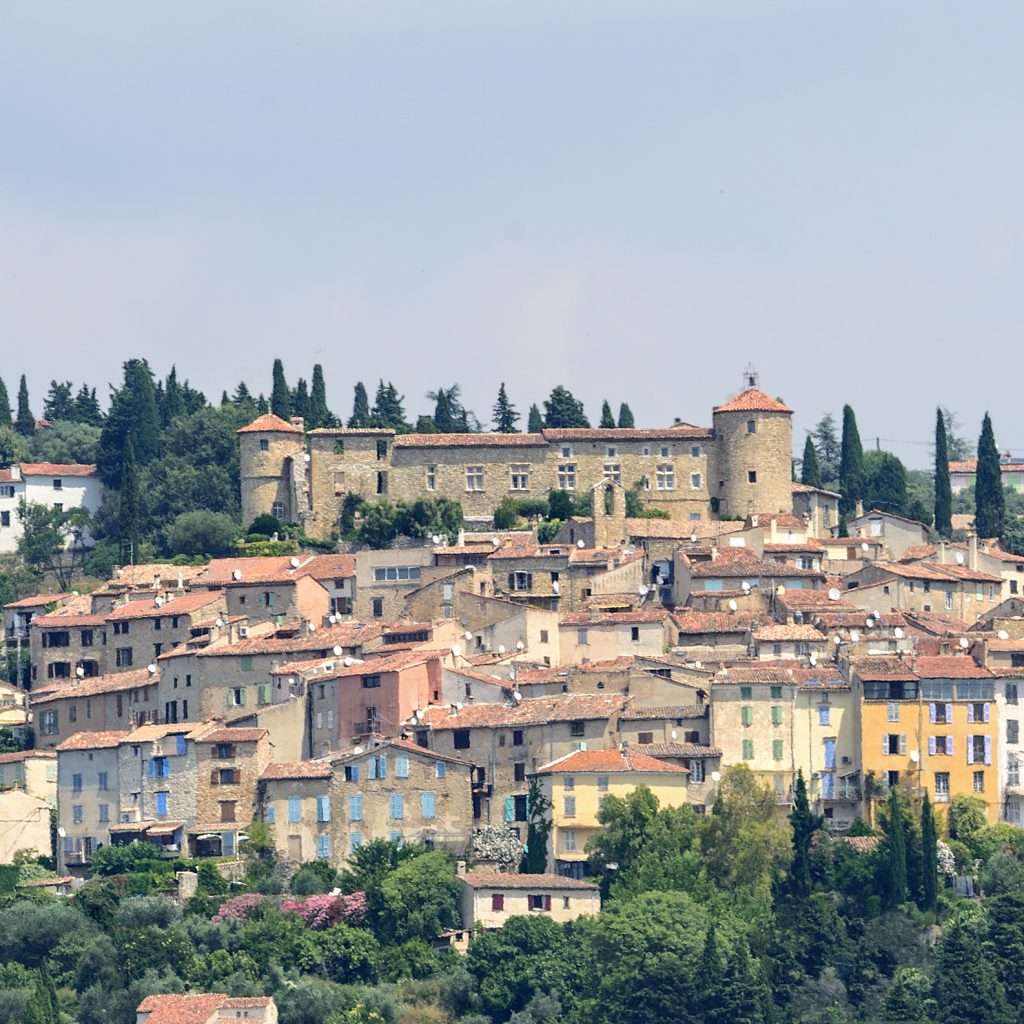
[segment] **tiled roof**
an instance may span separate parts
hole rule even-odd
[[[841,599],[834,602],[830,597],[827,589],[818,590],[790,589],[783,595],[776,598],[776,606],[781,605],[789,611],[803,611],[824,610],[851,611],[856,610],[853,606],[843,603]]]
[[[217,591],[208,590],[189,593],[158,605],[151,599],[132,601],[114,608],[107,616],[108,621],[116,621],[182,615],[186,615],[215,603],[222,597]]]
[[[721,749],[714,747],[690,743],[663,742],[638,745],[631,748],[656,758],[665,758],[716,757],[721,756]]]
[[[388,748],[404,750],[414,755],[424,757],[432,761],[440,760],[451,764],[455,764],[466,767],[475,767],[475,763],[464,758],[438,752],[422,746],[412,741],[398,737],[390,737],[376,743],[370,749],[363,745],[363,749],[358,753],[353,749],[332,758],[332,763],[363,756],[367,753],[368,749],[377,750]]]
[[[455,711],[445,707],[433,706],[426,709],[423,714],[424,723],[434,730],[443,730],[474,727],[495,728],[523,725],[545,724],[549,722],[594,719],[605,719],[620,713],[627,704],[628,698],[618,694],[570,694],[525,698],[517,704],[472,704]]]
[[[146,1018],[146,1024],[207,1024],[226,1003],[229,997],[225,994],[166,994],[148,996],[137,1008],[137,1013],[150,1015]]]
[[[913,664],[915,673],[920,678],[934,679],[939,678],[957,678],[961,679],[980,678],[992,678],[993,673],[988,669],[978,665],[970,655],[921,656],[915,658]]]
[[[841,679],[837,669],[830,665],[819,665],[812,668],[777,661],[726,667],[719,672],[714,681],[715,684],[739,684],[758,683],[804,685],[813,680]]]
[[[559,621],[560,625],[577,626],[632,625],[662,623],[667,617],[667,612],[661,609],[613,612],[585,611],[566,613],[560,616]]]
[[[989,652],[1017,652],[1024,651],[1024,637],[1019,638],[1013,638],[1005,640],[1001,640],[997,638],[988,640],[987,644]]]
[[[281,432],[302,434],[302,430],[295,425],[273,414],[263,414],[247,425],[239,429],[236,433],[275,432]]]
[[[687,769],[676,765],[665,763],[651,756],[628,747],[603,750],[582,750],[569,753],[536,769],[535,774],[609,772],[649,772],[687,774]]]
[[[753,512],[746,517],[751,528],[768,526],[769,522],[773,522],[778,526],[793,530],[804,532],[808,529],[807,523],[800,517],[790,513],[774,512]],[[757,520],[756,525],[752,520]]]
[[[241,743],[256,742],[269,734],[269,730],[262,728],[224,727],[192,737],[196,743]]]
[[[814,623],[825,630],[844,628],[848,629],[865,630],[867,614],[862,611],[823,611],[814,615]],[[885,612],[880,615],[878,624],[884,628],[891,628],[906,626],[906,619],[902,612]]]
[[[688,610],[683,610],[672,613],[672,620],[680,633],[699,635],[700,634],[744,633],[750,630],[756,621],[754,613],[745,611],[727,612]]]
[[[823,641],[827,638],[812,625],[768,625],[757,629],[754,633],[754,639],[763,642],[784,642],[788,641],[807,642]]]
[[[626,521],[626,532],[630,537],[672,539],[687,539],[697,534],[695,523],[683,523],[671,520],[641,517],[637,518],[629,517]]]
[[[269,636],[241,640],[233,644],[216,645],[196,652],[199,657],[241,656],[267,654],[288,654],[321,650],[330,651],[334,646],[353,647],[366,643],[380,635],[381,626],[373,623],[346,622],[290,637]]]
[[[64,593],[58,593],[56,594],[39,594],[23,598],[2,606],[6,609],[14,609],[25,608],[44,607],[49,604],[58,602],[73,595]]]
[[[85,477],[95,475],[98,467],[94,464],[68,464],[46,463],[20,463],[19,466],[22,476]]]
[[[160,682],[158,676],[150,673],[146,667],[121,673],[84,678],[79,680],[69,680],[54,688],[49,688],[30,694],[30,702],[33,707],[59,699],[70,699],[95,696],[107,693],[118,692]]]
[[[76,733],[66,739],[56,747],[57,752],[82,750],[115,748],[128,737],[129,733],[125,731],[100,731],[98,732],[82,732]]]
[[[18,763],[37,758],[56,758],[56,754],[53,750],[31,749],[23,751],[6,753],[0,754],[0,764]]]
[[[691,575],[693,579],[710,578],[747,578],[752,577],[791,578],[804,577],[821,579],[823,575],[820,570],[804,569],[795,565],[764,560],[748,554],[747,557],[720,557],[712,561],[694,563],[691,567]]]
[[[331,778],[332,772],[330,764],[324,761],[301,761],[295,762],[271,763],[260,775],[261,781],[276,781]]]
[[[318,580],[353,577],[356,573],[356,560],[353,555],[340,553],[334,554],[323,554],[315,556],[304,568],[304,573]]]
[[[770,554],[788,554],[811,553],[820,554],[823,550],[821,543],[815,539],[809,539],[803,543],[764,543],[763,548],[764,552]]]
[[[585,891],[595,893],[599,891],[596,884],[554,874],[514,874],[480,869],[470,871],[456,877],[470,887],[480,889],[523,889],[540,890],[549,889]]]
[[[712,431],[707,428],[687,423],[679,423],[669,427],[655,428],[545,428],[542,435],[546,440],[555,442],[580,441],[603,441],[684,440],[709,439],[713,437]]]
[[[746,389],[725,403],[714,407],[713,413],[749,411],[763,411],[787,413],[793,413],[792,409],[779,400],[756,388],[751,387]]]
[[[878,657],[854,658],[851,663],[851,670],[863,681],[916,681],[918,677],[906,662],[898,657]]]
[[[908,611],[904,613],[908,626],[922,630],[939,636],[956,637],[968,631],[968,624],[953,616],[935,612]]]
[[[526,433],[461,433],[447,434],[406,434],[396,436],[393,443],[395,448],[432,448],[473,447],[546,447],[547,443],[543,435]]]
[[[680,705],[653,707],[640,707],[631,705],[622,712],[620,719],[634,721],[649,721],[667,719],[699,718],[705,716],[707,709],[700,705]]]
[[[32,626],[37,628],[60,629],[75,627],[102,627],[106,622],[106,617],[101,614],[66,614],[59,611],[47,615],[35,616],[32,621]]]
[[[188,722],[186,723],[166,723],[162,724],[152,723],[140,725],[129,733],[126,741],[130,743],[140,743],[158,740],[170,735],[185,734],[191,734],[190,739],[203,735],[211,726],[211,722]]]
[[[873,547],[879,548],[883,546],[883,542],[880,538],[872,537],[830,537],[822,538],[821,542],[823,546],[828,548],[841,547],[845,548],[858,547],[865,545],[870,548]]]
[[[793,482],[790,489],[795,493],[817,493],[827,495],[831,497],[840,498],[841,493],[797,482]]]
[[[355,662],[349,666],[344,665],[311,678],[311,682],[319,683],[338,679],[395,672],[422,664],[440,657],[440,653],[418,650],[414,651],[406,651],[377,658],[368,658],[360,662]]]

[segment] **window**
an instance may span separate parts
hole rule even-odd
[[[1009,705],[1018,705],[1018,684],[1014,683],[1005,683],[1005,693],[1006,703]]]
[[[772,725],[777,726],[782,725],[782,709],[781,705],[771,705],[771,719]]]
[[[244,706],[245,702],[245,692],[244,688],[237,687],[228,690],[228,702],[229,706]]]
[[[446,766],[444,762],[439,761],[435,763],[435,778],[441,779],[446,777]]]
[[[929,737],[929,753],[935,755],[941,755],[948,756],[954,754],[954,741],[952,736],[941,735],[937,736]]]
[[[950,797],[950,774],[947,772],[935,772],[935,798],[937,803],[944,802],[948,802]]]
[[[654,736],[653,732],[638,732],[637,742],[642,745],[654,743]]]
[[[361,677],[362,681],[362,688],[367,689],[376,688],[380,688],[381,684],[381,677],[378,673]]]
[[[283,503],[279,502],[273,502],[271,509],[271,515],[280,521],[285,519],[285,508]]]
[[[690,488],[696,490],[700,490],[702,486],[702,473],[690,473]]]
[[[325,860],[329,859],[330,853],[330,835],[326,833],[317,834],[317,855],[319,859]]]
[[[524,745],[524,730],[513,730],[512,737],[512,746],[520,746]]]
[[[587,628],[579,628],[577,631],[577,645],[589,645],[589,633]]]
[[[378,597],[372,599],[372,616],[378,618],[383,616],[383,599]]]
[[[748,686],[740,686],[740,696],[741,700],[752,700],[752,686],[746,685]]]
[[[551,907],[551,897],[548,895],[534,894],[528,894],[528,909],[531,911],[550,911]]]
[[[220,817],[220,823],[236,822],[235,810],[236,812],[236,801],[219,801]]]
[[[532,572],[517,571],[509,574],[509,578],[510,590],[515,591],[525,592],[532,590]]]
[[[561,459],[573,459],[573,448],[570,446],[561,446]]]
[[[126,621],[115,621],[113,630],[115,635],[128,635],[130,632],[130,623]]]
[[[830,726],[830,705],[821,705],[818,710],[819,714],[819,726]]]
[[[436,798],[434,792],[422,792],[420,796],[421,812],[421,817],[426,820],[431,820],[435,818],[436,812]]]
[[[742,760],[752,760],[754,756],[753,741],[746,739],[742,741]]]
[[[260,439],[259,443],[260,451],[263,452],[269,452],[269,440],[264,438],[265,439]]]
[[[945,609],[948,611],[952,611],[954,607],[954,596],[952,590],[949,589],[945,591]]]
[[[504,894],[498,893],[493,893],[491,897],[491,908],[492,912],[502,912],[504,909]]]
[[[564,805],[564,817],[575,817],[576,813],[576,801],[575,796],[565,796],[563,801]]]
[[[0,513],[0,526],[6,527],[10,527],[11,523],[11,515],[10,511],[4,511]]]
[[[72,792],[76,794],[82,792],[83,784],[83,776],[79,773],[72,774]]]
[[[747,477],[748,483],[753,484],[757,483],[757,470],[747,470]]]
[[[92,646],[94,641],[93,638],[93,631],[90,629],[83,629],[80,633],[80,641],[82,646]]]
[[[980,735],[967,736],[967,764],[991,764],[991,750],[992,744],[991,737]]]
[[[773,760],[780,761],[783,759],[783,740],[779,739],[774,739],[772,743]]]
[[[455,749],[461,750],[470,748],[470,731],[467,729],[455,729],[453,736],[453,745]]]
[[[973,772],[973,790],[977,793],[982,793],[985,789],[985,772],[980,770]]]
[[[400,794],[391,794],[389,801],[389,818],[392,820],[400,820],[404,818],[404,797]]]
[[[659,456],[663,459],[669,458],[671,455],[671,447],[666,445],[664,446],[660,446],[659,451]]]
[[[358,832],[354,832],[350,834],[350,850],[354,852],[362,847],[362,834]]]
[[[133,663],[133,648],[120,648],[116,649],[115,658],[117,667],[131,667]]]
[[[674,467],[670,464],[659,464],[656,468],[656,489],[660,491],[665,491],[674,490],[675,486]]]
[[[899,734],[885,734],[882,739],[882,754],[888,756],[905,754],[907,747],[907,740],[905,735]]]
[[[689,772],[690,770],[689,782],[694,783],[703,783],[705,780],[704,761],[693,759],[688,762]]]
[[[108,773],[105,771],[97,773],[97,790],[104,791],[108,790]]]
[[[155,816],[158,818],[166,818],[168,813],[168,801],[169,793],[164,791],[154,793],[155,805]]]
[[[575,788],[575,781],[574,776],[566,776],[563,783],[565,790],[569,791],[573,791]]]
[[[417,566],[387,566],[374,569],[374,576],[375,582],[418,581],[421,577],[421,568]]]
[[[783,687],[780,685],[774,685],[770,687],[770,697],[777,700],[783,698]]]
[[[606,775],[599,775],[597,778],[597,787],[599,792],[607,792],[609,787],[609,777]]]
[[[58,711],[44,711],[41,718],[40,728],[42,735],[54,735],[59,731],[58,726]]]
[[[353,822],[363,821],[363,795],[359,793],[349,795],[349,820]]]
[[[573,852],[577,849],[576,840],[576,829],[566,829],[562,831],[562,847],[564,851]]]
[[[81,824],[83,821],[83,809],[82,805],[73,805],[72,809],[73,817],[73,824]]]
[[[570,723],[570,736],[575,737],[583,737],[585,734],[585,723],[581,720],[575,720]]]
[[[621,464],[616,462],[605,462],[603,465],[603,478],[606,482],[621,483]]]
[[[301,798],[293,796],[288,798],[288,819],[289,823],[297,823],[301,821]]]
[[[747,705],[743,705],[741,708],[741,724],[745,727],[749,727],[752,725],[753,711],[751,706]]]
[[[567,491],[575,491],[576,487],[576,465],[572,463],[565,463],[558,466],[557,476],[558,488]]]
[[[269,804],[264,808],[263,817],[264,822],[268,824],[276,824],[276,811],[273,804]]]
[[[1015,719],[1007,719],[1007,744],[1019,744],[1019,721]]]
[[[317,821],[321,823],[330,822],[331,818],[330,804],[329,797],[325,795],[321,795],[317,797]]]
[[[757,427],[756,420],[751,419],[746,422],[746,430],[748,434],[753,434],[757,432]]]
[[[465,467],[466,489],[467,492],[479,492],[484,490],[484,469],[482,465],[471,465]]]
[[[378,440],[376,443],[376,454],[377,460],[384,460],[387,456],[388,449],[386,440]]]
[[[425,473],[425,482],[426,490],[431,491],[436,490],[436,465],[427,465]]]
[[[1020,786],[1020,763],[1017,757],[1012,756],[1008,758],[1006,784],[1009,786]]]
[[[900,704],[893,702],[887,704],[887,721],[892,722],[898,722],[900,719]]]
[[[409,778],[410,772],[410,762],[408,757],[404,755],[397,755],[395,763],[395,774],[396,778]]]
[[[637,626],[633,626],[631,629],[631,642],[640,642],[640,628]]]
[[[513,766],[514,770],[514,781],[519,782],[525,781],[526,775],[526,762],[515,762]]]
[[[101,823],[105,823],[109,822],[109,804],[98,804],[98,821]]]
[[[514,491],[525,491],[529,490],[529,464],[512,464],[510,468],[510,489]]]

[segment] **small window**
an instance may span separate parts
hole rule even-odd
[[[529,470],[530,468],[528,464],[512,464],[510,468],[510,489],[514,491],[529,491]]]
[[[514,781],[519,782],[525,781],[526,777],[526,762],[515,762],[513,766],[514,770]]]
[[[470,748],[470,731],[467,729],[455,729],[453,736],[453,748],[462,750]]]
[[[747,470],[747,477],[748,483],[753,484],[757,483],[757,470]]]
[[[466,466],[465,472],[467,492],[480,492],[484,490],[484,467],[481,465]]]
[[[492,912],[502,912],[504,909],[504,894],[498,893],[493,893],[491,897],[491,908]]]
[[[702,486],[702,474],[698,472],[690,474],[690,483],[691,489],[700,490]]]
[[[425,483],[427,491],[435,491],[437,478],[436,473],[437,465],[429,465],[426,467],[425,478]]]
[[[513,730],[512,741],[513,746],[520,746],[524,745],[524,730]]]
[[[581,720],[577,720],[570,723],[570,735],[574,737],[583,737],[585,734],[585,723]]]
[[[269,439],[260,439],[259,446],[261,452],[269,452]]]
[[[692,458],[700,458],[702,455],[702,449],[700,445],[695,445],[690,447],[690,454]]]
[[[752,700],[752,686],[745,685],[740,687],[740,698],[743,700]]]
[[[372,599],[372,617],[379,618],[383,616],[383,599],[378,597]]]
[[[757,424],[755,419],[749,419],[746,424],[746,430],[748,434],[753,434],[757,432]]]
[[[640,630],[639,626],[631,626],[631,642],[640,642]]]
[[[654,736],[653,732],[640,732],[637,737],[638,743],[642,745],[651,744],[654,740]]]
[[[557,477],[558,483],[558,489],[566,491],[575,491],[576,487],[576,465],[573,463],[567,463],[558,465]]]

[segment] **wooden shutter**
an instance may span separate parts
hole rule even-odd
[[[215,786],[219,784],[219,770],[215,768],[211,770],[210,784]]]

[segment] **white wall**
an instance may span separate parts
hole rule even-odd
[[[19,465],[11,467],[11,481],[0,481],[0,554],[14,553],[23,532],[17,509],[22,501],[44,505],[50,508],[59,503],[66,509],[85,507],[92,513],[98,510],[102,497],[102,484],[98,475],[82,476],[36,476],[23,477]],[[60,479],[60,489],[54,487],[54,479]],[[88,534],[85,539],[87,543],[92,542]],[[10,525],[2,525],[6,518]]]

